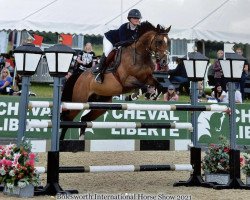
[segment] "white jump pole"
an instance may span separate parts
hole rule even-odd
[[[154,104],[142,104],[128,103],[130,104],[122,103],[104,103],[100,102],[90,103],[74,103],[62,102],[61,107],[61,109],[66,110],[76,110],[97,109],[118,110],[151,110],[164,111],[162,110],[169,111],[173,110],[180,111],[215,111],[224,112],[228,111],[228,107],[225,105],[219,105],[217,104],[197,106],[185,105],[176,105]],[[30,101],[28,107],[30,108],[37,107],[41,107],[46,108],[53,107],[53,103],[48,101]]]

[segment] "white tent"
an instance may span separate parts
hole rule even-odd
[[[92,0],[90,1],[82,0],[0,0],[1,9],[0,22],[0,30],[27,30],[51,32],[78,34],[101,34],[110,29],[118,28],[120,24],[128,20],[126,18],[128,11],[132,8],[136,8],[140,10],[143,16],[143,20],[147,20],[155,24],[160,24],[166,26],[173,25],[169,36],[174,39],[192,39],[240,43],[250,43],[250,14],[249,10],[250,6],[250,0],[156,0]]]

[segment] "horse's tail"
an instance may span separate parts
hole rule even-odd
[[[72,102],[73,90],[75,84],[80,75],[81,74],[74,74],[72,75],[71,75],[65,83],[62,93],[61,100],[63,102]],[[69,111],[63,111],[61,115],[61,120],[66,120],[67,117],[66,117],[69,113]]]
[[[80,75],[81,74],[72,74],[65,83],[62,93],[61,101],[64,102],[72,102],[73,90],[75,84]],[[68,116],[70,112],[71,111],[67,110],[62,112],[60,116],[61,121],[66,121],[70,120]],[[60,139],[61,140],[63,140],[67,131],[68,128],[63,128],[61,132]]]

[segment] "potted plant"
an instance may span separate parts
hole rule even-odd
[[[243,172],[246,176],[246,184],[249,185],[250,185],[250,155],[248,153],[244,153],[243,156],[243,163],[242,170]]]
[[[31,152],[31,145],[30,141],[25,141],[23,138],[21,145],[17,146],[16,144],[12,144],[4,146],[0,146],[0,184],[4,184],[4,193],[6,194],[18,196],[23,197],[30,197],[34,195],[34,186],[38,186],[40,181],[39,176],[35,169],[35,163],[37,160],[37,155]]]
[[[204,170],[205,174],[205,178],[206,182],[216,182],[219,184],[227,184],[230,178],[229,173],[230,170],[229,159],[230,146],[227,140],[222,136],[220,136],[219,139],[221,143],[217,145],[215,144],[211,144],[205,153],[205,155],[202,161],[202,169]]]

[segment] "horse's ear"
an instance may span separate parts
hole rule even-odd
[[[160,32],[162,26],[158,24],[156,28],[157,28],[157,32]]]
[[[165,31],[167,33],[170,31],[171,27],[170,25]]]

